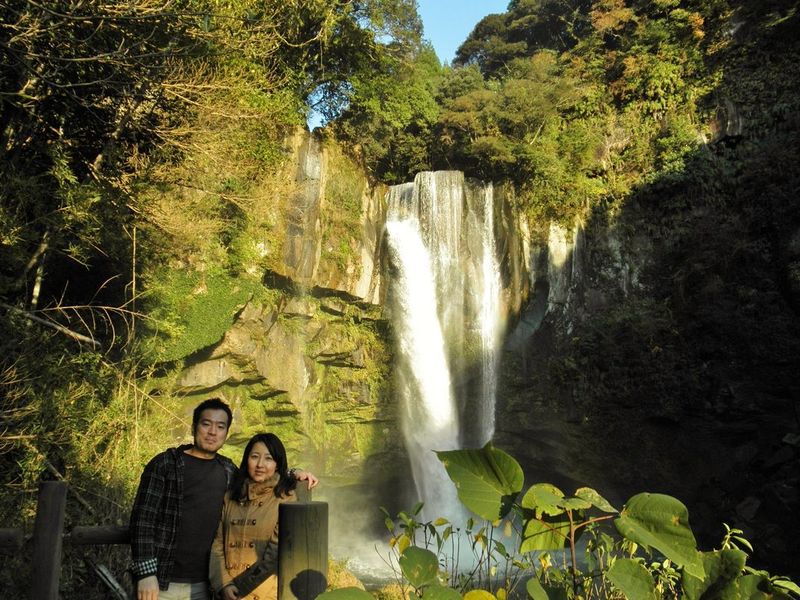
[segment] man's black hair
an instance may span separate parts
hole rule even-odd
[[[228,420],[227,426],[229,431],[231,426],[233,417],[231,409],[229,405],[219,398],[209,398],[198,405],[193,411],[192,434],[196,433],[196,429],[203,411],[211,409],[212,410],[222,410],[227,414]]]

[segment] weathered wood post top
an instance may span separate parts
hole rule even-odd
[[[316,501],[304,501],[305,494],[298,493],[299,502],[284,503],[279,506],[278,600],[313,600],[327,589],[328,547],[328,503]],[[301,481],[298,491],[304,486]]]

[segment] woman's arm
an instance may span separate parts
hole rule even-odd
[[[260,560],[235,577],[232,582],[238,589],[240,596],[246,596],[254,590],[270,576],[277,573],[278,549],[279,523],[276,521],[273,531]],[[281,501],[296,501],[296,496],[292,495]]]
[[[222,517],[217,529],[210,553],[209,570],[209,580],[214,591],[218,592],[227,586],[231,584],[233,579],[226,568],[225,555],[225,548],[226,528],[225,528],[227,509],[229,499],[226,495],[222,511]]]

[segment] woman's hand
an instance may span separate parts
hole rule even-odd
[[[238,588],[235,585],[231,584],[225,587],[224,587],[221,593],[221,597],[225,600],[238,600],[239,596]]]
[[[307,480],[308,484],[308,489],[311,489],[317,486],[319,482],[318,478],[308,471],[297,470],[294,471],[294,475],[297,480]]]

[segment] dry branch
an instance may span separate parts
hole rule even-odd
[[[4,303],[0,302],[0,307],[23,316],[28,319],[54,329],[80,342],[88,343],[97,348],[101,345],[98,341],[73,331],[61,325],[35,315],[23,310]]]

